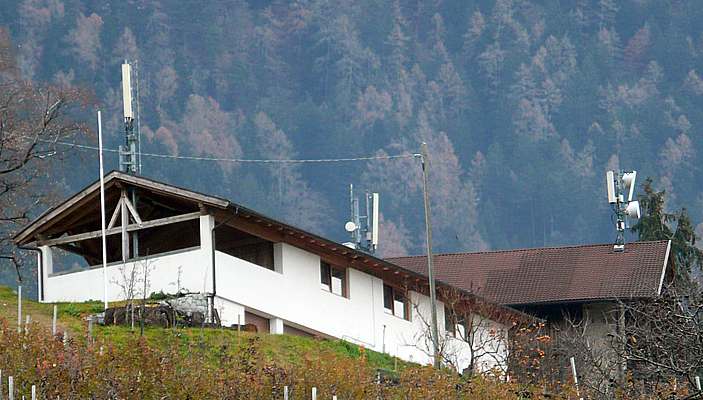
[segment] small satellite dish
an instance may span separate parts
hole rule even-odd
[[[625,212],[629,218],[635,219],[639,219],[641,217],[641,213],[640,206],[638,201],[633,201],[629,203],[628,202],[627,208],[626,206]]]
[[[357,225],[352,221],[348,221],[345,225],[344,227],[347,232],[353,232],[357,229]]]

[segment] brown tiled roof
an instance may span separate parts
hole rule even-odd
[[[442,254],[435,255],[435,275],[438,280],[475,293],[503,305],[527,305],[531,304],[586,301],[619,298],[638,298],[655,296],[659,293],[665,264],[668,260],[669,241],[626,243],[624,252],[614,252],[612,244],[606,244],[468,253]],[[426,256],[411,256],[387,259],[393,264],[427,275]]]

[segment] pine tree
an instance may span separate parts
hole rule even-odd
[[[484,51],[478,57],[478,62],[485,74],[488,80],[490,89],[492,94],[497,96],[501,82],[501,73],[505,56],[505,52],[501,47],[500,43],[498,41],[488,45]]]
[[[83,62],[87,64],[91,71],[95,71],[98,65],[101,46],[100,34],[103,26],[103,21],[101,17],[94,13],[86,17],[83,13],[79,13],[76,20],[76,26],[69,33],[66,40],[72,47],[69,49]]]
[[[113,52],[114,62],[121,64],[124,60],[133,61],[139,60],[139,51],[135,37],[131,29],[126,26],[123,32],[117,41]]]
[[[648,178],[643,185],[644,194],[637,196],[642,210],[642,215],[638,222],[632,227],[632,231],[638,234],[639,240],[647,241],[656,240],[671,240],[670,258],[673,262],[675,274],[674,284],[685,287],[691,284],[693,276],[700,275],[703,258],[703,252],[696,247],[696,232],[685,207],[676,212],[670,213],[665,211],[665,192],[654,190],[652,178]]]
[[[615,18],[619,8],[617,4],[617,0],[599,0],[599,20],[600,28],[609,27],[615,24]]]
[[[407,22],[404,17],[400,5],[399,0],[395,0],[392,7],[393,23],[391,30],[386,41],[390,48],[390,56],[389,60],[391,67],[392,73],[396,79],[398,79],[400,72],[404,67],[407,60],[406,54],[409,37],[404,33],[407,28]]]
[[[293,225],[318,233],[323,232],[326,227],[329,213],[329,206],[324,197],[318,191],[311,189],[295,165],[278,163],[269,165],[268,169],[271,177],[269,193],[273,194],[273,204],[274,212]],[[263,158],[276,159],[290,159],[295,157],[295,152],[292,144],[283,130],[279,129],[269,116],[263,112],[258,112],[254,119],[257,146]]]

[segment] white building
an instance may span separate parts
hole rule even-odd
[[[322,337],[342,339],[376,351],[389,353],[411,362],[432,363],[429,336],[430,307],[426,276],[272,219],[229,201],[119,172],[111,172],[105,177],[107,221],[107,297],[109,301],[125,300],[126,285],[132,272],[136,271],[137,293],[143,292],[144,270],[148,270],[146,295],[160,291],[171,293],[183,290],[208,294],[224,325],[255,324],[259,330],[277,334],[317,335]],[[38,287],[40,302],[101,300],[105,297],[100,222],[100,187],[97,181],[41,216],[15,236],[17,245],[38,249],[40,255]],[[505,339],[508,333],[503,323],[518,314],[510,309],[482,302],[482,314],[472,318],[471,327],[445,328],[445,305],[440,301],[437,307],[440,334],[446,356],[460,371],[470,365],[473,353],[475,369],[505,368],[507,353]],[[481,352],[471,352],[471,343],[452,335],[471,328],[474,347],[481,346]],[[463,294],[461,303],[482,301],[460,291],[451,291]],[[440,300],[451,288],[440,283]]]

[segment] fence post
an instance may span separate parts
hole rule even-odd
[[[22,287],[20,284],[18,287],[18,301],[17,328],[17,332],[21,334],[22,316]]]
[[[574,382],[577,396],[580,400],[582,399],[580,393],[578,379],[576,368],[575,359],[576,358],[572,357],[571,356],[570,361],[572,372]]]
[[[69,332],[65,331],[63,333],[63,344],[65,348],[68,344],[68,333]]]
[[[311,399],[313,400],[317,400],[317,389],[316,387],[312,387],[312,391],[311,392],[312,396]]]
[[[36,385],[32,385],[31,388],[31,400],[36,400]]]
[[[13,378],[14,377],[10,376],[8,378],[8,399],[10,400],[14,400],[14,385]]]
[[[26,315],[25,328],[25,335],[28,334],[29,330],[29,326],[31,322],[31,317],[28,313],[28,315]]]
[[[289,389],[287,385],[285,386],[284,387],[283,394],[284,400],[289,400]]]
[[[56,336],[57,332],[57,306],[55,303],[53,306],[53,310],[52,329],[52,336]]]
[[[241,314],[238,314],[237,317],[238,322],[237,323],[237,346],[238,352],[241,347]]]
[[[0,400],[2,400],[4,398],[3,389],[3,382],[2,375],[2,371],[0,368]]]
[[[333,395],[332,398],[332,400],[337,400],[337,396],[335,395]]]

